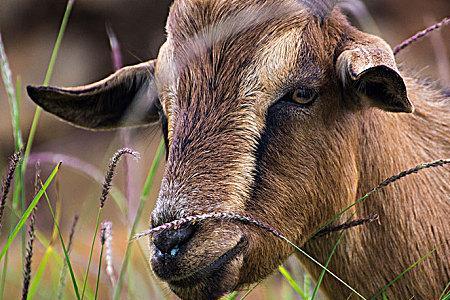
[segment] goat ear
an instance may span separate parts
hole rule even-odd
[[[353,43],[347,47],[338,57],[336,65],[337,71],[342,81],[345,88],[350,88],[364,102],[387,111],[411,113],[414,109],[413,105],[408,98],[405,84],[403,79],[398,70],[393,53],[389,45],[380,38],[373,36],[364,34],[364,43]]]
[[[159,103],[154,78],[154,72],[155,60],[123,68],[105,79],[89,85],[69,88],[41,87],[27,86],[27,92],[32,100],[46,111],[74,125],[91,129],[110,129],[129,126],[143,126],[158,121],[158,108]]]

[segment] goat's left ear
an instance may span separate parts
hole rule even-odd
[[[361,100],[361,101],[390,112],[400,112],[411,113],[414,109],[413,105],[408,98],[405,84],[403,79],[398,70],[393,53],[389,45],[385,41],[378,37],[366,34],[361,34],[363,39],[359,38],[356,40],[362,40],[361,44],[354,41],[345,47],[343,52],[339,56],[336,63],[336,70],[345,88],[351,89]]]
[[[102,129],[112,129],[120,127],[147,125],[159,121],[158,107],[159,103],[154,77],[155,59],[135,66],[124,67],[108,77],[95,83],[83,86],[69,88],[39,87],[28,86],[27,91],[32,100],[46,111],[76,126],[95,130]]]

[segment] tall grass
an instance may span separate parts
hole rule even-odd
[[[16,151],[20,151],[23,147],[22,133],[20,126],[20,107],[22,87],[20,77],[17,78],[15,89],[12,79],[12,75],[0,35],[0,62],[2,78],[7,92],[8,100],[10,105],[11,121]],[[31,202],[28,208],[24,212],[16,226],[10,233],[6,242],[0,254],[0,260],[4,257],[0,291],[0,297],[3,298],[3,294],[8,266],[8,261],[7,254],[12,243],[20,230],[22,233],[22,257],[28,257],[25,254],[25,230],[21,230],[24,224],[30,216],[33,210],[48,187],[58,172],[60,164],[58,164],[50,175],[48,179]],[[25,200],[24,181],[27,164],[27,160],[30,153],[41,109],[37,109],[35,115],[27,142],[24,158],[20,168],[20,172],[16,175],[15,180],[12,209],[20,215],[25,207]],[[57,39],[52,54],[45,78],[44,83],[46,86],[50,81],[57,56],[73,3],[73,0],[69,0]],[[25,297],[28,297],[28,284],[24,287]],[[31,256],[27,262],[26,268],[31,268]],[[33,240],[30,236],[30,241],[34,240],[34,225],[33,227]],[[27,271],[31,273],[31,269]]]
[[[50,185],[54,180],[60,168],[60,164],[56,165],[46,182],[42,183],[37,193],[25,211],[25,204],[24,181],[27,165],[30,160],[32,147],[42,110],[37,108],[34,115],[25,150],[24,162],[20,167],[20,171],[15,178],[12,212],[20,217],[17,223],[10,233],[5,244],[0,253],[0,261],[4,258],[0,289],[0,295],[2,299],[8,265],[8,252],[17,235],[22,231],[22,251],[25,251],[25,233],[24,226],[29,219],[33,223],[31,216],[41,197],[45,196],[53,221],[53,230],[50,241],[46,241],[44,236],[36,229],[36,236],[44,247],[45,251],[33,279],[28,278],[25,298],[30,299],[39,294],[39,289],[46,267],[53,258],[61,268],[57,298],[61,299],[64,293],[65,271],[68,267],[75,297],[79,299],[87,298],[92,299],[100,298],[100,287],[104,248],[107,242],[106,227],[102,226],[100,245],[100,256],[96,276],[95,292],[90,290],[88,283],[89,273],[102,212],[106,200],[110,192],[114,169],[121,155],[125,153],[132,153],[126,151],[119,155],[115,155],[111,163],[105,179],[92,238],[87,265],[84,275],[80,278],[77,274],[69,256],[77,221],[77,216],[71,228],[68,245],[64,240],[60,227],[60,216],[61,202],[57,200],[56,215],[53,209],[47,191]],[[110,276],[114,299],[120,299],[124,296],[125,276],[131,265],[132,247],[131,241],[135,235],[141,220],[146,201],[152,191],[155,175],[164,153],[164,143],[161,139],[157,149],[140,196],[138,209],[128,234],[128,241],[118,275],[117,282]],[[283,266],[279,266],[279,271],[298,295],[303,299],[315,299],[317,295],[325,274],[329,273],[362,299],[366,299],[336,275],[329,271],[328,267],[344,233],[342,230],[325,263],[321,264],[302,249],[289,240],[281,236],[287,243],[298,251],[312,260],[321,267],[322,271],[311,295],[310,292],[312,284],[310,278],[307,274],[303,278],[303,282],[297,282],[292,274]],[[2,76],[6,88],[11,114],[11,121],[16,152],[23,148],[23,140],[20,125],[20,108],[22,85],[19,76],[14,84],[6,55],[0,35],[0,57]],[[51,79],[59,50],[74,2],[69,0],[67,4],[60,28],[52,53],[43,84],[48,85]],[[392,177],[351,205],[340,212],[331,220],[325,223],[321,229],[334,229],[329,226],[351,208],[367,199],[372,193],[405,176],[439,163],[434,161],[432,164],[418,166],[408,171],[404,175]],[[129,167],[126,162],[125,167],[126,189],[124,198],[117,189],[117,199],[113,195],[123,214],[127,214],[130,196],[129,173]],[[373,297],[381,296],[386,299],[386,291],[401,278],[431,255],[434,250],[421,258],[383,287]],[[121,66],[117,40],[112,31],[108,30],[115,60],[116,69]],[[89,174],[90,167],[85,164],[74,163],[74,168],[78,168],[83,173]],[[54,247],[54,242],[58,237],[63,251],[61,256]],[[450,297],[448,293],[450,283],[444,288],[440,299],[446,299]],[[139,243],[137,250],[144,262],[149,264]],[[343,223],[339,230],[346,229],[356,223]],[[31,276],[31,255],[27,267],[27,276]],[[256,283],[241,299],[245,299],[257,285]],[[239,293],[235,292],[228,299],[237,299]],[[57,155],[46,155],[51,160],[57,159]],[[31,247],[35,232],[30,237]],[[124,134],[123,141],[127,145],[127,139]],[[82,290],[78,287],[82,281]],[[1,221],[2,209],[0,213],[0,227]]]

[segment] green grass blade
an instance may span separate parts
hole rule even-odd
[[[63,267],[67,266],[67,261],[68,260],[64,259],[64,262],[61,257],[54,251],[53,254],[53,256],[58,263],[58,265],[60,265]],[[90,289],[89,284],[86,289],[86,294],[88,298],[89,299],[93,299],[94,297],[93,291]],[[76,276],[76,274],[74,274],[75,282],[78,282],[82,281],[82,278]],[[74,292],[75,294],[75,289]],[[76,294],[75,295],[76,297]]]
[[[14,126],[13,124],[16,147],[16,151],[18,151],[23,148],[23,141],[21,129],[20,124],[20,107],[22,100],[22,81],[20,76],[17,76],[16,83],[16,95],[14,109],[13,116],[13,120]]]
[[[33,298],[37,292],[45,270],[46,270],[49,259],[52,254],[53,250],[53,246],[49,246],[46,250],[39,264],[35,274],[30,284],[30,287],[29,292],[27,296],[27,300],[33,299]]]
[[[365,300],[367,299],[363,296],[352,287],[335,274],[329,270],[324,266],[305,251],[296,245],[291,241],[285,237],[280,237],[298,251],[327,272],[331,275],[337,280],[345,286],[351,291],[361,298],[361,299]]]
[[[290,285],[302,299],[307,300],[308,300],[305,293],[300,287],[291,275],[283,266],[279,266],[278,269],[279,271],[284,277],[288,282]]]
[[[15,89],[12,79],[12,74],[10,69],[8,60],[5,51],[3,41],[0,34],[0,66],[2,77],[10,107],[11,121],[13,129],[13,133],[15,144],[15,150],[18,151],[23,147],[23,143],[20,126],[20,115],[19,106],[20,92],[21,88],[20,79],[16,82],[18,83]]]
[[[98,169],[98,168],[83,160],[72,156],[59,153],[47,152],[40,152],[38,153],[33,153],[32,157],[28,160],[29,165],[30,163],[40,161],[42,165],[42,163],[56,163],[60,161],[64,162],[65,169],[69,168],[78,174],[86,177],[90,180],[96,181],[100,186],[103,184],[104,176],[103,172]],[[126,212],[126,202],[125,197],[117,187],[112,186],[110,192],[111,199],[114,200],[120,210],[124,215]]]
[[[18,77],[15,88],[12,79],[12,74],[2,39],[0,33],[0,69],[8,100],[10,108],[11,119],[15,148],[16,152],[22,149],[23,143],[20,125],[20,110],[21,88],[21,81]],[[24,207],[24,193],[22,192],[23,180],[23,176],[20,175],[21,172],[17,172],[14,177],[14,179],[13,206],[16,209],[19,205],[19,201],[21,204],[21,213]],[[22,257],[25,257],[25,241],[26,237],[25,230],[22,230],[21,235]],[[19,170],[21,169],[21,165],[19,163]],[[3,289],[2,282],[0,287]]]
[[[161,140],[158,147],[147,177],[141,194],[140,201],[136,214],[135,218],[132,225],[129,236],[129,241],[127,244],[124,257],[115,289],[113,299],[115,300],[119,300],[122,288],[125,272],[127,269],[131,253],[131,240],[135,233],[147,199],[152,189],[153,185],[154,178],[161,160],[165,151],[165,147],[164,140]]]
[[[310,299],[311,280],[310,274],[306,273],[305,272],[303,286],[303,290],[307,299]]]
[[[20,104],[22,97],[22,92],[21,94],[22,86],[20,77],[18,77],[16,83],[16,87],[15,110],[13,116],[14,120],[12,121],[17,124],[13,126],[15,133],[14,135],[16,143],[16,151],[22,150],[23,146],[22,136],[20,126]],[[13,205],[20,203],[20,212],[24,211],[25,205],[25,189],[24,176],[21,172],[17,172],[14,179],[15,183],[13,197]],[[21,231],[21,241],[22,257],[25,257],[26,253],[26,230],[24,227]],[[19,163],[18,170],[21,170],[23,161]]]
[[[233,292],[224,297],[223,296],[223,300],[236,300],[239,293],[236,291]]]
[[[64,254],[67,266],[68,266],[72,281],[73,286],[77,299],[80,300],[80,296],[78,287],[74,272],[72,267],[67,249],[58,224],[52,207],[49,199],[47,193],[45,193],[45,197],[50,211],[53,219],[54,225],[56,226],[58,234]]]
[[[328,266],[331,261],[332,257],[334,254],[337,248],[340,243],[342,238],[345,231],[342,231],[339,236],[330,253],[324,266],[326,267],[324,268],[328,268]],[[316,285],[313,291],[313,293],[311,297],[311,300],[314,300],[319,290],[320,286],[322,282],[326,272],[323,268],[319,277]]]
[[[1,260],[17,235],[19,231],[20,231],[31,214],[32,211],[39,201],[46,190],[53,180],[60,168],[60,163],[54,169],[46,181],[34,198],[27,209],[24,213],[12,232],[9,236],[5,245],[0,253],[0,260]]]
[[[450,287],[450,280],[446,285],[439,298],[440,300],[445,298],[446,296],[450,296],[450,292],[448,295],[445,295],[447,291]]]
[[[93,252],[96,238],[100,223],[100,219],[102,208],[99,208],[97,214],[94,232],[90,249],[88,262],[83,281],[82,291],[81,296],[81,300],[82,298],[83,300],[86,289],[89,273],[90,267],[92,260]]]
[[[403,271],[391,281],[383,287],[376,293],[370,299],[374,299],[384,292],[391,286],[394,284],[406,274],[415,268],[434,253],[437,250],[434,248],[411,265]]]
[[[364,201],[374,193],[403,178],[407,176],[432,167],[441,166],[445,164],[435,164],[440,163],[447,161],[445,160],[437,160],[435,161],[419,164],[412,168],[401,172],[386,179],[363,196],[351,204],[341,210],[337,213],[330,219],[321,226],[319,228],[312,236],[313,237],[321,230],[328,226],[335,221],[341,217],[342,215],[353,207]]]
[[[9,256],[7,251],[4,259],[3,266],[3,267],[1,275],[0,288],[0,299],[3,299],[4,293],[4,289],[6,281],[7,272],[8,268]]]
[[[48,85],[51,79],[56,61],[64,34],[66,29],[69,18],[75,0],[68,0],[67,4],[57,37],[55,44],[53,48],[51,56],[45,77],[43,84],[44,86]],[[22,171],[24,175],[27,167],[28,156],[29,157],[37,128],[37,127],[42,110],[40,107],[37,107],[34,115],[31,127],[27,141],[23,162]]]
[[[97,300],[98,298],[98,292],[100,279],[101,273],[101,268],[103,256],[104,246],[104,245],[102,242],[101,248],[99,262],[97,276],[96,284],[95,295],[94,299]]]

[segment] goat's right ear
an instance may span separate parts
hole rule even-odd
[[[105,79],[89,85],[69,88],[41,87],[27,86],[28,94],[32,100],[46,111],[77,126],[92,129],[111,129],[129,126],[143,126],[158,121],[158,108],[159,102],[154,77],[155,60],[132,66],[124,67]]]
[[[344,88],[351,90],[363,103],[367,103],[371,106],[377,107],[390,112],[402,112],[411,113],[413,110],[413,105],[408,98],[405,84],[403,79],[398,70],[393,53],[389,45],[385,41],[378,37],[362,33],[354,40],[360,40],[360,42],[353,41],[346,45],[344,49],[337,59],[336,66],[336,70],[343,84]]]

